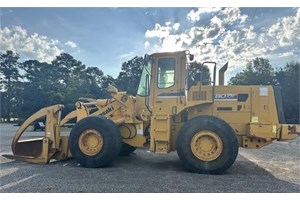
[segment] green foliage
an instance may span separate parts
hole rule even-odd
[[[50,64],[44,62],[42,63],[38,61],[34,60],[29,60],[24,62],[22,68],[24,71],[24,80],[23,85],[24,91],[20,97],[22,100],[22,105],[20,105],[23,113],[24,119],[41,108],[47,106],[54,104],[59,103],[63,100],[63,95],[61,95],[61,91],[63,87],[60,82],[60,74],[58,73],[59,69]]]
[[[79,61],[73,58],[71,55],[64,53],[58,56],[50,63],[40,62],[36,60],[28,60],[21,63],[18,62],[19,56],[8,50],[6,54],[0,54],[1,58],[1,98],[1,114],[8,119],[12,117],[17,117],[25,119],[35,112],[44,107],[56,104],[62,104],[66,106],[62,113],[65,114],[75,109],[75,103],[80,97],[103,98],[103,96],[107,96],[106,89],[102,87],[107,86],[109,81],[113,79],[111,76],[104,76],[103,72],[97,67],[87,67]],[[19,73],[20,69],[22,72],[22,80]]]
[[[140,76],[142,72],[143,62],[143,58],[137,56],[132,59],[122,64],[121,72],[120,72],[116,82],[117,87],[119,90],[120,91],[127,91],[128,94],[135,95],[137,91],[140,79]]]
[[[280,69],[275,73],[275,77],[282,89],[283,103],[283,108],[285,113],[286,119],[288,123],[296,123],[300,124],[299,109],[299,80],[300,72],[299,74],[300,63],[298,62],[289,62],[291,63],[287,63],[285,67]]]
[[[101,98],[110,98],[111,96],[111,94],[107,92],[107,89],[110,83],[112,85],[117,85],[116,83],[116,79],[115,79],[111,76],[110,75],[106,75],[105,77],[104,75],[102,81],[101,86],[102,94]]]
[[[210,80],[210,73],[209,69],[205,64],[204,66],[200,63],[195,62],[190,64],[188,72],[188,88],[189,88],[193,85],[195,85],[201,81],[202,84],[204,85],[208,85]]]
[[[20,84],[19,80],[21,77],[19,72],[19,68],[22,64],[18,61],[19,59],[19,55],[14,53],[11,51],[6,51],[6,53],[4,54],[0,54],[0,74],[1,72],[0,78],[1,78],[0,82],[1,98],[1,117],[6,118],[9,123],[11,117],[16,117],[17,115],[16,110],[17,112],[17,105],[18,99],[15,97],[17,97],[19,92],[20,92],[20,87],[19,89]]]
[[[274,78],[274,74],[275,76],[274,70],[270,63],[268,59],[260,58],[256,58],[253,60],[248,62],[246,68],[246,69],[239,73],[234,77],[230,78],[229,84],[236,85],[272,85],[276,84],[276,80]]]

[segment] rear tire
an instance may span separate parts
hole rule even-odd
[[[127,145],[129,144],[123,142],[122,145],[119,155],[120,156],[128,156],[136,150],[136,147],[134,147],[130,145]]]
[[[118,155],[120,151],[122,143],[120,133],[118,127],[112,121],[107,119],[103,117],[95,116],[90,116],[81,120],[75,124],[70,133],[69,140],[69,147],[72,155],[78,163],[84,167],[92,168],[103,167],[109,165]]]
[[[211,116],[198,116],[186,122],[180,130],[177,138],[176,145],[178,155],[182,162],[185,168],[190,171],[195,173],[212,174],[221,174],[227,170],[234,162],[237,156],[238,152],[238,142],[234,131],[229,124],[228,124],[223,120],[219,118]]]

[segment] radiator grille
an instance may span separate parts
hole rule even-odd
[[[198,91],[194,92],[193,93],[193,100],[206,100],[207,98],[207,92],[203,91],[200,92]]]

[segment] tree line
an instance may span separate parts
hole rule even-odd
[[[138,87],[141,71],[142,73],[143,58],[137,56],[127,61],[122,63],[121,70],[117,78],[104,74],[100,68],[96,67],[89,67],[69,54],[62,53],[49,63],[32,60],[21,62],[19,55],[10,50],[0,54],[0,83],[1,105],[1,118],[5,118],[9,122],[11,118],[25,119],[35,112],[44,107],[55,104],[64,104],[63,115],[75,109],[75,103],[80,97],[101,98],[107,98],[109,95],[106,90],[109,84],[113,84],[121,91],[126,91],[130,94],[135,95]],[[272,67],[268,60],[263,58],[257,58],[247,63],[246,69],[230,79],[229,84],[236,85],[264,85],[269,84],[282,87],[283,105],[287,121],[291,123],[299,123],[299,62],[294,62],[288,63],[283,67],[276,70]],[[205,75],[209,77],[209,71],[199,63],[194,63],[190,66],[189,81],[197,81],[200,73],[199,69],[203,69]]]
[[[8,122],[12,118],[26,119],[29,116],[40,109],[47,106],[55,104],[61,104],[65,105],[64,114],[65,114],[75,109],[75,102],[81,97],[85,97],[98,98],[102,96],[107,97],[106,90],[108,84],[114,82],[114,78],[108,75],[104,75],[103,71],[96,67],[88,67],[78,60],[77,60],[67,53],[63,53],[58,56],[50,63],[40,62],[36,60],[29,60],[22,62],[19,61],[19,55],[11,51],[7,51],[4,54],[0,54],[1,78],[1,84],[0,88],[1,92],[1,117],[6,119]]]

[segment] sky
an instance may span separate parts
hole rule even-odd
[[[196,60],[200,62],[209,61],[217,62],[219,68],[229,60],[229,69],[226,75],[226,81],[240,71],[244,69],[247,62],[257,57],[263,57],[269,59],[273,67],[282,67],[289,61],[299,61],[300,35],[300,8],[283,8],[253,7],[249,8],[227,7],[204,7],[198,8],[188,7],[158,8],[160,7],[148,8],[139,7],[131,8],[121,8],[115,7],[99,8],[11,8],[0,8],[0,53],[10,49],[18,53],[22,60],[35,59],[41,61],[49,62],[62,52],[68,53],[88,66],[97,66],[106,74],[117,77],[121,69],[122,63],[136,56],[142,56],[147,53],[184,50],[188,50],[195,55]]]

